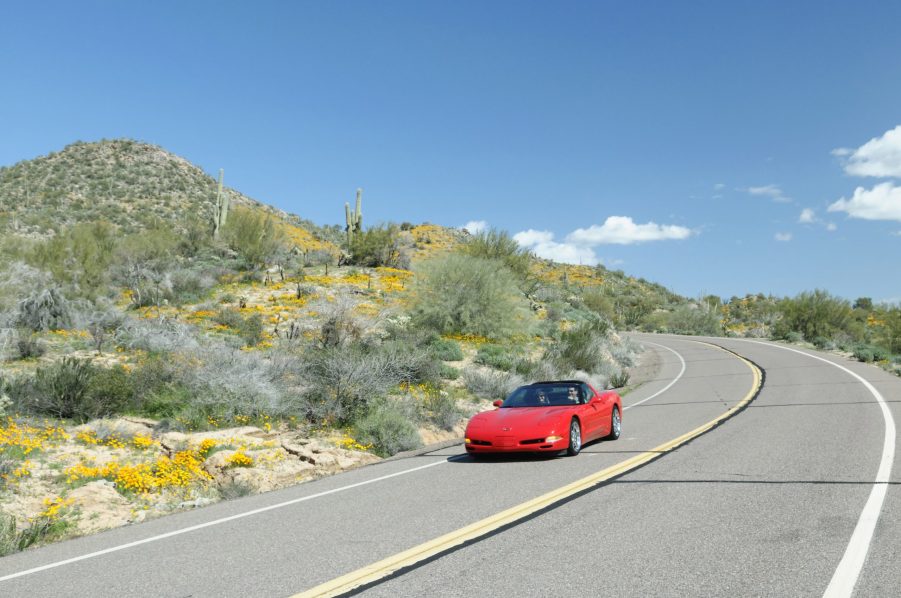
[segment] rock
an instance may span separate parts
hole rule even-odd
[[[316,467],[307,462],[296,459],[289,459],[263,467],[237,468],[226,469],[222,472],[220,482],[225,481],[246,485],[255,492],[265,492],[293,485],[315,475]]]
[[[181,509],[194,508],[206,506],[215,502],[210,498],[204,497],[200,497],[195,499],[181,502],[177,505],[177,509]]]
[[[77,506],[81,514],[77,522],[78,531],[85,534],[120,526],[134,521],[136,517],[128,500],[116,491],[112,482],[105,480],[97,480],[75,489],[68,494],[68,498],[74,499],[73,506]]]

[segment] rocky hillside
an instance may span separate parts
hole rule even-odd
[[[79,222],[107,221],[117,225],[124,232],[133,232],[162,222],[182,231],[189,225],[189,217],[211,221],[218,181],[194,164],[157,146],[128,139],[76,142],[60,151],[0,168],[0,225],[21,233],[42,234]],[[224,190],[233,204],[268,211],[285,223],[303,228],[323,240],[340,232],[338,228],[322,229],[309,222],[262,203],[226,186]]]

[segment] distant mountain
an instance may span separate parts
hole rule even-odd
[[[186,226],[188,218],[199,218],[211,222],[218,181],[191,162],[154,145],[127,139],[94,142],[74,142],[60,151],[0,168],[0,213],[7,226],[15,226],[19,232],[42,234],[79,222],[106,220],[119,226],[123,232],[132,232],[162,223],[180,229]],[[232,204],[268,211],[286,223],[306,229],[318,237],[335,237],[339,227],[320,228],[309,222],[257,201],[233,189],[225,187]],[[336,214],[342,206],[336,205]]]

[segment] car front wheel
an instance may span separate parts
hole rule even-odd
[[[619,438],[621,434],[622,419],[618,407],[614,406],[611,416],[611,429],[609,434],[606,438],[609,440],[615,440]]]
[[[570,427],[569,440],[570,440],[567,452],[568,456],[574,456],[579,454],[582,446],[581,430],[579,422],[575,419],[572,419]]]

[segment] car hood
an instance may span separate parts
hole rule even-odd
[[[474,416],[470,422],[469,426],[478,429],[509,428],[509,431],[525,430],[537,427],[549,426],[567,419],[573,414],[573,407],[561,406],[553,407],[538,407],[500,408],[493,411],[484,412]]]

